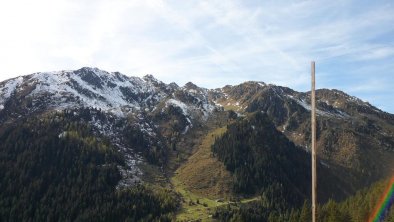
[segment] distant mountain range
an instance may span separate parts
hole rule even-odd
[[[292,163],[283,163],[283,167],[294,168],[301,178],[309,178],[310,122],[310,92],[296,92],[290,88],[259,82],[246,82],[239,85],[213,89],[201,88],[190,82],[181,87],[174,83],[166,84],[149,75],[142,78],[127,76],[118,72],[108,72],[95,68],[84,67],[79,70],[36,73],[7,80],[0,83],[0,138],[6,139],[8,130],[24,125],[34,119],[60,123],[51,132],[59,138],[68,138],[79,130],[71,127],[72,124],[82,124],[87,127],[87,135],[100,141],[107,141],[108,145],[124,159],[125,164],[119,164],[118,169],[121,176],[116,185],[117,189],[127,188],[138,182],[177,190],[177,183],[183,184],[183,189],[211,198],[226,198],[257,194],[261,183],[247,182],[254,188],[247,192],[248,186],[238,190],[235,186],[240,186],[237,175],[238,170],[247,170],[238,162],[247,160],[241,155],[254,150],[252,155],[264,155],[258,151],[266,145],[269,153],[275,153],[275,146],[287,146],[277,154],[267,156],[274,159],[275,165],[257,163],[248,169],[258,166],[275,167],[283,161],[288,161]],[[317,92],[317,133],[321,202],[329,198],[342,199],[363,187],[394,173],[394,115],[383,111],[357,98],[338,90],[320,89]],[[270,176],[271,180],[288,186],[292,184],[299,187],[288,192],[299,192],[301,197],[308,198],[308,189],[292,175],[290,169],[280,169],[281,179]],[[256,142],[246,140],[254,137],[252,131],[244,132],[244,126],[256,122],[265,123],[259,129],[260,135],[273,137]],[[230,147],[220,139],[224,136],[242,145]],[[228,152],[241,152],[231,158],[217,148],[221,147]],[[255,180],[265,180],[263,170],[259,176],[254,176]],[[256,147],[248,151],[241,148],[247,146]],[[296,151],[287,153],[287,148]],[[203,174],[208,171],[214,174]],[[268,129],[276,132],[269,133]]]

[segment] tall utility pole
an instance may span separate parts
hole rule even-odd
[[[312,146],[311,150],[312,162],[312,222],[316,222],[316,215],[317,207],[316,209],[317,197],[317,193],[316,195],[317,187],[317,183],[316,162],[316,115],[315,94],[315,63],[313,60],[311,63],[311,77],[312,81],[311,98],[311,118]]]

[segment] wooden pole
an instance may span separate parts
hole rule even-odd
[[[311,63],[311,77],[312,81],[311,98],[311,117],[312,145],[311,149],[312,163],[312,222],[316,222],[316,215],[317,207],[316,209],[317,197],[317,182],[316,161],[316,115],[315,94],[315,63],[313,60]]]

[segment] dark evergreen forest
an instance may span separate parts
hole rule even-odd
[[[235,178],[233,186],[235,191],[242,194],[254,194],[259,193],[265,195],[270,199],[273,194],[280,196],[281,198],[277,200],[271,200],[282,206],[289,205],[302,205],[303,201],[307,196],[309,192],[310,165],[309,156],[306,152],[296,146],[277,130],[268,116],[260,112],[257,112],[249,117],[228,125],[226,133],[215,141],[212,150],[215,156],[224,163],[227,169],[232,172]]]
[[[276,210],[276,200],[268,202],[263,196],[260,200],[256,202],[248,204],[236,204],[217,208],[213,216],[220,221],[254,222],[311,222],[311,207],[309,202],[305,201],[302,207],[294,208],[290,208],[280,211]],[[340,202],[330,200],[326,203],[318,206],[317,215],[317,221],[322,222],[366,222],[373,213],[374,209],[377,207],[379,200],[388,186],[389,182],[388,180],[383,180],[373,185],[358,192],[354,195]],[[384,219],[380,222],[394,222],[394,204],[384,214]]]
[[[234,190],[241,194],[256,194],[260,196],[259,201],[245,204],[236,203],[217,208],[213,216],[220,221],[269,222],[307,222],[311,221],[311,207],[309,201],[310,183],[310,155],[301,149],[297,147],[275,128],[270,119],[264,113],[258,112],[248,117],[228,125],[226,133],[215,141],[212,150],[216,157],[225,164],[226,168],[234,174]],[[324,204],[318,207],[318,222],[366,222],[375,208],[381,196],[387,188],[389,181],[381,181],[366,189],[359,191],[353,196],[339,202],[330,199]],[[394,210],[392,206],[390,211],[386,211],[386,222],[394,222]]]
[[[173,213],[177,208],[178,202],[176,195],[171,191],[159,188],[139,184],[127,189],[117,189],[116,186],[121,178],[118,166],[124,166],[124,160],[110,144],[104,136],[95,136],[90,128],[81,121],[71,121],[66,114],[57,114],[56,117],[50,116],[37,119],[29,119],[19,123],[1,127],[0,132],[0,191],[0,215],[1,221],[170,221]]]

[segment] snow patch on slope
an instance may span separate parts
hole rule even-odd
[[[188,123],[188,124],[183,131],[182,134],[186,134],[190,128],[194,127],[193,126],[190,115],[191,114],[189,106],[182,102],[178,100],[174,99],[170,99],[166,101],[166,107],[170,105],[177,107],[179,107],[182,111],[182,113],[185,117]]]
[[[3,109],[4,109],[4,104],[11,95],[11,94],[15,92],[16,88],[23,82],[23,77],[16,77],[18,78],[11,79],[6,82],[4,86],[0,90],[0,110]]]
[[[166,106],[171,105],[178,107],[182,110],[183,115],[188,116],[189,114],[188,106],[184,103],[178,100],[174,99],[170,99],[166,101]]]
[[[157,89],[152,83],[137,77],[128,77],[118,73],[110,73],[94,68],[83,68],[82,72],[74,71],[67,71],[51,72],[35,73],[31,75],[28,83],[36,86],[30,96],[49,96],[51,99],[49,106],[61,110],[67,108],[82,107],[90,107],[99,109],[113,113],[119,116],[123,116],[131,110],[140,110],[142,106],[151,105],[159,102],[166,94]],[[85,80],[87,79],[82,76],[87,73],[100,81],[99,85]],[[8,95],[8,88],[15,88],[15,84],[11,87],[6,86],[2,89],[6,91],[4,94]]]
[[[316,109],[316,114],[322,116],[331,117],[344,118],[349,116],[345,113],[341,111],[336,109],[336,113],[329,112],[318,109]],[[286,96],[292,99],[304,108],[309,111],[311,111],[311,105],[307,103],[307,102],[302,99],[294,98],[293,96],[289,95]]]
[[[110,139],[111,144],[116,147],[119,152],[123,154],[125,160],[126,166],[117,166],[121,174],[122,178],[117,185],[117,189],[131,186],[135,183],[141,181],[141,177],[143,173],[138,165],[139,165],[143,162],[143,158],[141,156],[134,152],[132,147],[129,147],[124,144],[121,139],[122,137],[121,132],[122,128],[118,128],[114,126],[114,125],[107,121],[102,121],[98,119],[97,120],[93,114],[92,120],[88,123],[100,134],[105,136]],[[121,120],[116,116],[112,116],[115,120],[115,122]]]

